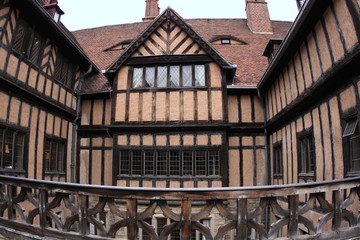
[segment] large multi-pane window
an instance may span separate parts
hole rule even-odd
[[[44,153],[44,169],[46,173],[64,173],[65,171],[65,155],[66,151],[65,146],[65,141],[63,140],[54,139],[50,138],[46,138],[45,140]]]
[[[182,150],[184,151],[174,150],[169,151],[161,150],[118,150],[118,161],[119,165],[118,170],[118,175],[149,176],[183,176],[187,177],[198,176],[220,176],[220,151],[216,150]]]
[[[349,174],[354,174],[358,175],[360,172],[360,137],[358,125],[358,117],[354,117],[347,120],[346,123],[343,133],[344,150],[345,154],[344,158],[345,160],[345,167],[348,175]]]
[[[162,66],[140,67],[133,67],[132,88],[148,88],[183,87],[190,87],[205,86],[205,65],[173,65],[169,66]]]
[[[13,42],[12,47],[15,51],[19,53],[36,65],[39,65],[40,63],[42,53],[43,43],[43,39],[39,33],[31,26],[27,23],[24,20],[20,19],[17,26],[16,31]]]
[[[25,151],[26,137],[25,133],[16,130],[3,127],[0,127],[0,164],[0,168],[6,171],[11,170],[19,171],[23,171],[25,166]]]
[[[299,162],[298,167],[299,171],[299,175],[305,177],[314,177],[315,169],[315,150],[312,131],[305,131],[298,136],[298,144]]]

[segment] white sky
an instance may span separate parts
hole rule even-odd
[[[60,8],[66,13],[60,19],[70,31],[101,26],[137,22],[141,22],[145,14],[145,0],[58,0]],[[198,18],[246,18],[245,7],[245,0],[159,0],[160,13],[169,6],[172,8],[185,19]],[[295,0],[267,0],[271,20],[294,21],[298,12]]]

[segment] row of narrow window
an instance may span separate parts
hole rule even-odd
[[[133,75],[132,88],[152,88],[181,87],[188,87],[205,86],[205,65],[173,65],[171,66],[164,66],[142,67],[135,67],[133,70]]]
[[[28,23],[21,19],[19,19],[14,36],[12,45],[12,49],[34,64],[35,66],[39,67],[41,63],[45,45],[45,38],[31,26]],[[56,80],[62,83],[69,88],[73,88],[76,72],[76,66],[68,60],[58,51],[57,55],[54,75]]]
[[[360,172],[360,137],[357,118],[352,118],[347,120],[343,132],[344,152],[345,154],[344,159],[348,159],[345,162],[345,168],[348,173],[356,172]],[[316,168],[315,159],[316,159],[315,152],[315,146],[313,137],[313,133],[314,132],[310,131],[298,137],[298,171],[300,177],[315,177],[315,166]],[[275,178],[282,178],[283,174],[283,151],[281,142],[274,144],[273,149],[273,173]]]
[[[179,150],[163,151],[121,150],[119,153],[119,175],[146,176],[220,176],[220,151],[179,151]]]
[[[15,130],[10,128],[0,127],[0,168],[4,171],[25,171],[27,162],[25,158],[25,153],[27,145],[26,134],[20,131]],[[66,151],[65,144],[65,140],[54,140],[50,138],[45,138],[44,155],[44,171],[47,173],[65,173],[65,155]]]

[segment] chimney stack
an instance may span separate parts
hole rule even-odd
[[[273,32],[272,25],[270,19],[270,18],[266,0],[246,0],[246,10],[248,25],[250,29],[253,33],[264,34],[272,34]]]
[[[150,22],[152,21],[159,15],[160,9],[158,5],[158,0],[146,0],[146,5],[145,18],[143,18],[143,22]]]

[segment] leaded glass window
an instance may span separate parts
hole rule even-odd
[[[142,87],[143,73],[143,68],[134,68],[133,77],[133,82],[132,87],[135,88],[140,88]]]

